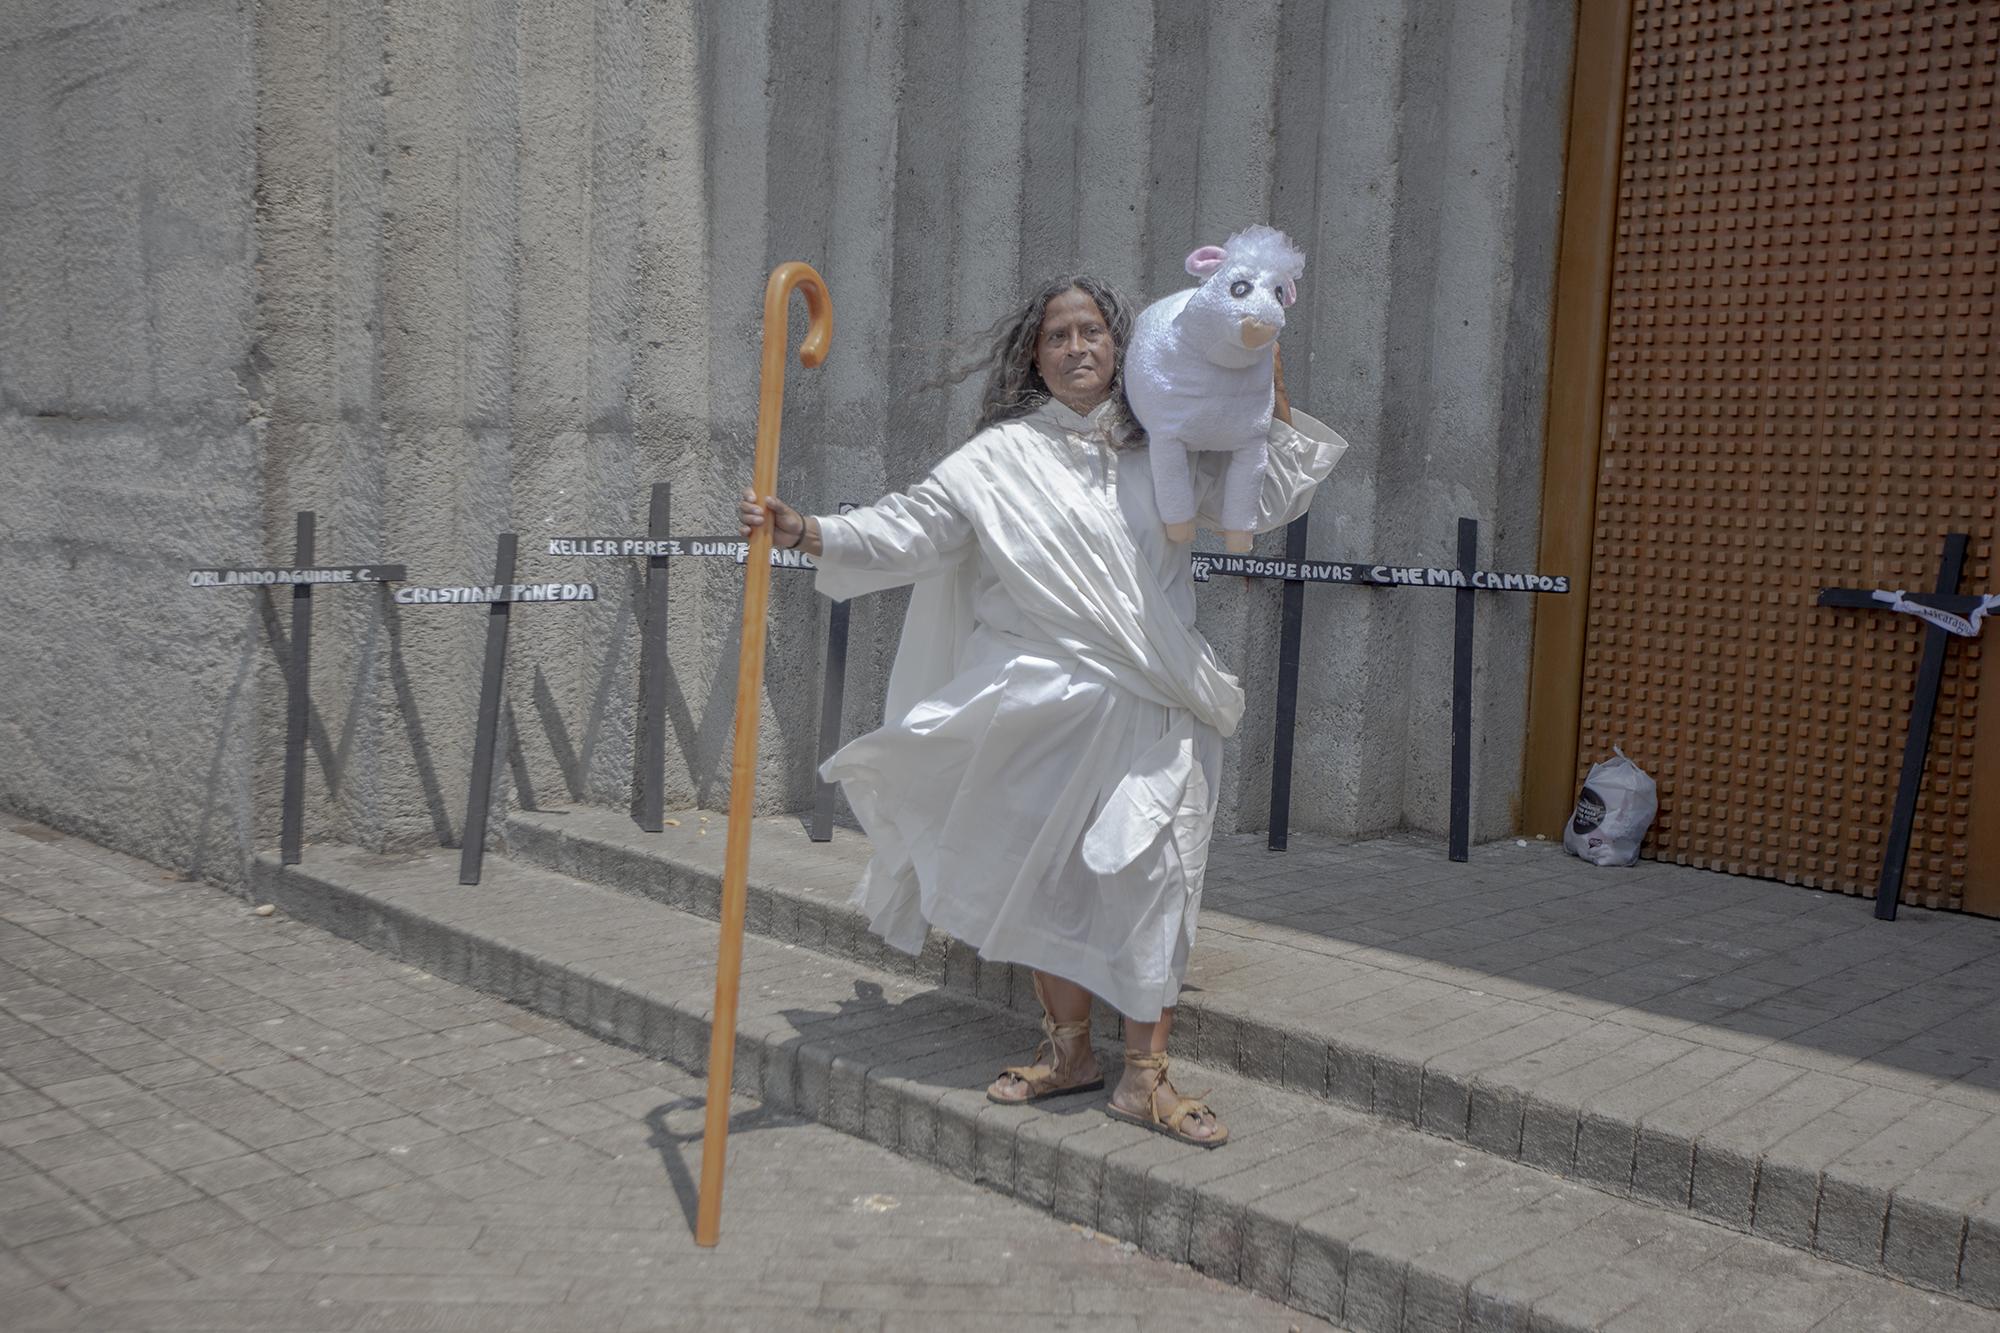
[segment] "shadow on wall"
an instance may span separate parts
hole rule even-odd
[[[525,754],[520,743],[520,731],[514,711],[512,697],[502,698],[501,714],[497,724],[504,733],[504,748],[514,783],[516,796],[523,809],[534,810],[541,808],[534,789]],[[570,777],[574,757],[568,752],[566,735],[558,718],[555,723],[556,731],[551,737],[551,743],[571,791],[571,800],[576,799],[574,781]],[[538,710],[540,706],[540,694],[547,692],[539,666],[535,673]],[[504,795],[496,795],[496,804],[504,805]],[[489,820],[496,826],[500,821]]]
[[[389,638],[390,674],[399,712],[410,744],[413,759],[439,845],[455,846],[456,838],[442,790],[437,779],[435,765],[417,704],[404,652],[401,618],[391,603],[384,609]]]
[[[337,798],[343,793],[367,702],[371,698],[382,629],[387,628],[391,679],[432,823],[441,846],[454,845],[455,835],[404,659],[400,619],[385,587],[368,615],[355,660],[357,665],[339,735],[330,732],[318,703],[308,699],[307,750],[316,762],[329,797]],[[215,758],[207,780],[208,797],[198,832],[192,875],[201,876],[209,824],[227,740],[241,690],[255,659],[256,645],[247,646],[235,683],[225,700]],[[281,689],[291,670],[291,643],[279,602],[269,588],[258,588],[258,614],[276,666]]]
[[[235,674],[223,700],[215,742],[204,781],[200,813],[197,819],[186,874],[197,880],[209,878],[211,838],[231,738],[238,725],[237,718],[259,649],[254,634],[244,637]],[[230,844],[226,852],[231,863],[243,862],[250,848],[241,843],[255,836],[250,830],[243,830]],[[260,589],[258,594],[267,608],[271,602],[268,592]],[[234,879],[233,873],[221,878]]]
[[[627,639],[638,623],[636,608],[643,604],[644,581],[636,568],[628,567],[625,572],[626,594],[618,606],[608,639],[601,653],[601,663],[571,784],[576,799],[582,799],[589,788],[589,775],[593,770],[610,708],[611,697],[627,654]],[[635,670],[631,675],[635,691],[641,684]]]
[[[340,796],[361,720],[364,701],[370,696],[384,610],[392,604],[383,590],[367,617],[356,658],[358,673],[349,694],[348,707],[337,739],[330,734],[318,704],[308,700],[308,751],[316,757],[329,796]],[[269,588],[258,588],[259,610],[266,639],[270,644],[281,682],[289,678],[291,667],[291,644],[277,600]]]
[[[724,635],[720,656],[714,669],[698,726],[690,719],[690,735],[685,738],[683,753],[692,761],[704,752],[699,746],[699,736],[712,732],[720,717],[721,741],[712,749],[717,759],[702,773],[691,773],[697,807],[705,809],[714,808],[718,802],[726,803],[728,797],[730,748],[728,737],[734,718],[735,690],[741,644],[739,635]]]
[[[529,694],[549,749],[561,772],[569,802],[586,801],[612,698],[628,651],[628,641],[639,624],[636,609],[644,595],[644,579],[635,569],[625,570],[625,596],[619,602],[601,660],[580,743],[573,742],[559,702],[540,664],[535,665]],[[512,744],[509,753],[520,798],[525,808],[538,808],[524,757],[518,744]],[[637,799],[635,774],[632,783],[632,801]],[[637,671],[630,673],[636,688],[639,684]],[[508,712],[511,727],[513,716],[510,700]]]

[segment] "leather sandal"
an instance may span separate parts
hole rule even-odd
[[[1124,1056],[1126,1067],[1154,1071],[1156,1076],[1148,1090],[1145,1115],[1108,1103],[1105,1111],[1112,1117],[1167,1136],[1181,1142],[1205,1149],[1217,1148],[1227,1141],[1230,1132],[1201,1097],[1188,1098],[1176,1095],[1175,1104],[1162,1116],[1159,1111],[1157,1095],[1161,1086],[1175,1092],[1168,1080],[1169,1058],[1167,1054],[1128,1050]],[[1215,1133],[1205,1137],[1191,1135],[1185,1128],[1187,1119],[1198,1115],[1206,1115],[1216,1120]]]
[[[1030,1065],[1006,1067],[995,1079],[1010,1077],[1027,1088],[1027,1096],[1012,1098],[997,1096],[989,1086],[987,1094],[989,1100],[1001,1105],[1019,1105],[1051,1098],[1102,1090],[1106,1084],[1102,1075],[1082,1082],[1062,1082],[1065,1072],[1060,1043],[1083,1038],[1087,1045],[1091,1027],[1089,1019],[1063,1023],[1055,1022],[1048,1010],[1039,977],[1035,978],[1037,997],[1043,1000],[1044,1008],[1042,1024],[1046,1039],[1038,1046]]]

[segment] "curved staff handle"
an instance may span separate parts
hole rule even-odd
[[[760,696],[766,641],[772,529],[768,522],[754,531],[747,552],[724,877],[720,909],[720,931],[695,1239],[701,1247],[717,1244],[727,1141],[746,901]],[[758,428],[752,483],[759,499],[776,493],[790,294],[802,290],[809,314],[809,329],[798,356],[808,369],[823,363],[832,335],[831,301],[823,278],[806,262],[786,262],[771,272],[765,294]]]

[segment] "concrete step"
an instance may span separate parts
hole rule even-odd
[[[1418,965],[1415,982],[1371,967],[1323,936],[1207,908],[1172,1041],[1175,1055],[1282,1090],[1322,1099],[1586,1183],[1617,1196],[1684,1213],[1976,1303],[2000,1307],[2000,1126],[1976,1096],[1955,1103],[1921,1096],[1900,1070],[1822,1066],[1819,1051],[1747,1047],[1744,1030],[1659,1022],[1648,1013],[1602,1021],[1573,994],[1435,962]],[[916,958],[885,947],[846,902],[870,851],[864,839],[843,830],[831,844],[811,844],[796,818],[776,817],[756,822],[748,919],[751,932],[1032,1016],[1039,1012],[1025,969],[982,962],[972,950],[936,932]],[[504,826],[510,855],[524,862],[713,919],[719,902],[724,817],[694,810],[657,836],[615,811],[573,807],[513,813]],[[1411,876],[1409,868],[1332,849],[1277,861],[1278,873],[1335,876],[1357,898],[1370,874]],[[1210,881],[1228,880],[1230,857],[1264,856],[1235,843],[1216,848]],[[1344,997],[1338,1008],[1292,1003],[1313,986]],[[1416,891],[1447,899],[1457,883],[1438,879]],[[1099,1006],[1099,1036],[1115,1041],[1118,1023]],[[1493,873],[1533,876],[1532,862],[1514,859]]]
[[[1050,1210],[1062,1217],[1367,1333],[1481,1329],[1991,1330],[1992,1313],[1683,1215],[1624,1200],[1309,1096],[1189,1062],[1177,1076],[1189,1090],[1207,1087],[1232,1124],[1233,1143],[1207,1153],[1108,1119],[1094,1096],[1042,1107],[996,1107],[980,1091],[998,1066],[1026,1055],[1038,1034],[1022,1017],[961,992],[754,935],[746,941],[736,1067],[737,1089]],[[287,913],[462,984],[467,984],[699,1072],[707,1054],[716,926],[689,913],[509,859],[490,858],[481,886],[457,886],[455,852],[391,856],[320,846],[307,865],[286,868],[265,857],[254,868],[256,891]],[[736,1152],[754,1153],[754,1136],[744,1135]]]

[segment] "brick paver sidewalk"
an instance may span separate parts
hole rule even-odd
[[[641,1328],[1282,1329],[1328,1326],[1103,1240],[859,1140],[738,1101],[723,1245],[703,1253],[689,1239],[702,1087],[686,1074],[280,918],[259,919],[237,900],[85,843],[19,824],[0,826],[0,1325],[10,1329],[637,1329]]]

